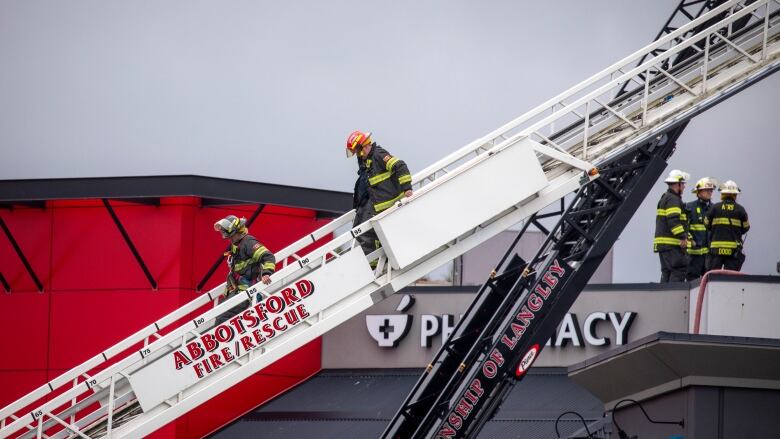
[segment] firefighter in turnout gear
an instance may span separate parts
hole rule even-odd
[[[717,182],[713,179],[708,177],[704,177],[697,182],[694,188],[691,192],[697,195],[697,199],[686,204],[690,230],[691,244],[687,250],[689,258],[689,262],[686,280],[693,280],[701,277],[706,271],[706,261],[709,250],[709,243],[707,230],[705,226],[705,219],[711,207],[711,199],[713,191],[717,187]]]
[[[655,234],[653,245],[654,252],[658,252],[661,266],[661,283],[672,282],[681,282],[685,280],[688,266],[687,250],[689,242],[687,237],[689,233],[687,214],[681,196],[690,174],[677,170],[672,170],[665,181],[668,185],[668,189],[661,197],[657,206]]]
[[[707,270],[719,269],[723,268],[731,270],[740,271],[745,259],[745,255],[742,251],[744,241],[743,237],[748,231],[750,226],[747,213],[743,206],[736,202],[736,197],[741,191],[736,182],[729,180],[722,184],[719,189],[721,193],[721,202],[714,205],[706,217],[705,221],[709,230],[710,248]]]
[[[382,211],[386,210],[403,197],[412,197],[411,175],[405,163],[391,154],[373,141],[370,132],[354,131],[348,138],[346,144],[346,152],[348,157],[356,155],[358,164],[358,177],[355,183],[353,198],[353,207],[356,211],[353,227],[363,223]],[[372,230],[356,237],[366,255],[380,247],[376,233]],[[376,261],[372,261],[372,266],[376,266]]]
[[[230,240],[230,248],[225,254],[229,271],[227,278],[223,301],[247,289],[259,281],[268,284],[272,283],[270,277],[275,271],[276,265],[274,255],[254,237],[248,234],[245,218],[238,218],[232,214],[214,223],[214,229],[219,232],[223,238]],[[246,309],[249,304],[248,299],[246,302],[239,304],[217,318],[217,324],[224,322]]]

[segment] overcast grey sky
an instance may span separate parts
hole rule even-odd
[[[67,1],[1,0],[0,15],[0,179],[177,174],[196,174],[346,191],[352,189],[355,162],[344,159],[343,143],[350,130],[372,130],[377,140],[406,161],[412,170],[420,169],[647,44],[654,37],[678,0],[500,1],[318,1],[296,2],[240,1]],[[771,274],[780,255],[780,239],[773,210],[780,202],[775,177],[780,159],[776,138],[780,77],[776,75],[691,122],[670,165],[690,171],[696,179],[705,175],[740,182],[753,227],[748,240],[746,271]],[[650,251],[655,203],[663,189],[661,183],[638,212],[616,246],[615,281],[645,281],[657,279],[658,260]]]

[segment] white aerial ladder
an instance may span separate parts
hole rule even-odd
[[[352,224],[354,210],[276,253],[281,266],[269,285],[257,284],[247,292],[218,304],[215,300],[225,286],[219,286],[0,410],[0,437],[144,437],[442,265],[599,177],[598,165],[662,133],[667,127],[688,119],[780,68],[780,0],[730,0],[494,131],[413,175],[414,196],[302,256],[299,251]],[[366,257],[354,238],[372,229],[376,231],[383,246]],[[213,327],[214,318],[250,298],[250,309],[234,321]],[[672,58],[686,49],[698,54],[679,66],[670,65]],[[213,301],[216,306],[192,319],[186,317]],[[739,20],[749,20],[751,24],[734,33],[732,25]],[[688,31],[713,21],[709,27],[693,35]],[[636,84],[632,93],[621,94],[630,83]],[[379,259],[374,270],[368,262]]]

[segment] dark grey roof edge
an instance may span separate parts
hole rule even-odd
[[[660,331],[611,350],[574,364],[568,367],[568,373],[572,373],[586,368],[614,357],[620,356],[624,353],[653,343],[666,341],[673,342],[687,342],[703,344],[726,344],[740,346],[773,347],[780,348],[780,339],[768,338],[733,336],[701,334],[679,333],[673,333]]]
[[[600,292],[625,291],[667,291],[672,290],[687,291],[700,285],[698,280],[690,282],[660,283],[653,282],[643,283],[598,283],[586,285],[583,292],[589,292],[596,291]],[[402,292],[406,294],[461,293],[476,293],[480,287],[479,285],[456,286],[428,285],[414,285],[403,288]],[[757,283],[780,283],[780,276],[768,275],[750,275],[746,274],[737,276],[729,275],[712,275],[710,281],[738,282]]]
[[[352,193],[283,185],[195,175],[163,175],[161,176],[139,176],[37,179],[0,180],[0,202],[90,198],[102,198],[123,199],[174,196],[194,196],[234,201],[241,203],[259,203],[311,209],[335,213],[348,211],[351,207]]]

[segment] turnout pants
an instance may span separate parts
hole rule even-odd
[[[358,235],[357,239],[363,251],[366,256],[381,246],[377,236],[374,230]],[[375,215],[374,209],[370,202],[366,202],[356,209],[356,215],[353,224],[354,227],[367,221]]]
[[[248,299],[241,302],[237,305],[224,312],[224,313],[216,317],[215,322],[215,326],[216,326],[229,320],[238,315],[248,308],[250,304]],[[230,295],[219,300],[219,304],[223,302],[239,293],[234,293]],[[247,296],[242,291],[242,295]]]
[[[678,248],[671,249],[658,252],[661,266],[661,283],[676,282],[681,282],[685,281],[688,268],[688,255]]]
[[[688,255],[689,261],[686,280],[690,281],[701,277],[706,271],[706,263],[707,255]]]
[[[713,255],[709,254],[707,262],[707,271],[724,268],[728,270],[740,271],[745,259],[745,254],[740,251],[734,255],[730,256]]]

